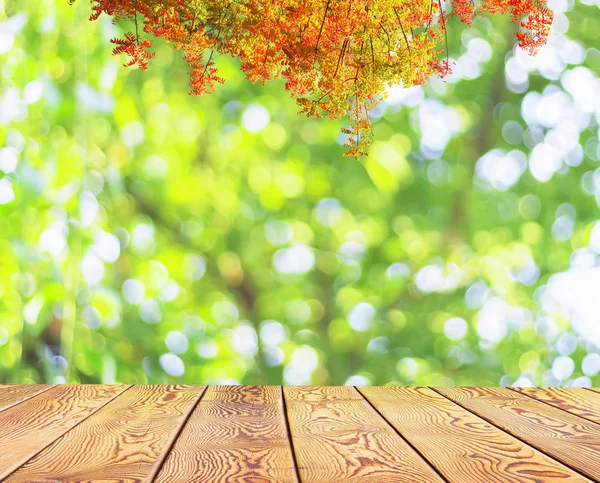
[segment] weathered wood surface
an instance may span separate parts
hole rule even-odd
[[[285,387],[284,391],[290,426],[301,481],[315,483],[350,481],[357,482],[443,482],[437,474],[385,421],[353,387],[339,387]]]
[[[104,386],[82,385],[78,386],[63,385],[52,388],[7,409],[0,413],[0,440],[2,448],[0,452],[0,478],[4,478],[110,401],[127,389],[127,386]]]
[[[43,451],[33,458],[5,481],[10,482],[22,482],[39,481],[50,475],[58,481],[74,481],[107,479],[118,480],[123,474],[133,481],[145,481],[156,474],[172,443],[201,395],[204,388],[191,386],[135,386],[107,404],[96,416],[85,420]]]
[[[193,482],[306,483],[345,482],[446,482],[450,483],[592,481],[600,482],[600,392],[588,389],[370,387],[142,386],[0,385],[0,482]]]
[[[588,481],[575,472],[550,458],[426,387],[394,387],[378,388],[367,387],[359,389],[379,412],[449,481],[459,483],[480,483],[484,481],[509,482],[567,481]]]
[[[287,433],[280,387],[265,387],[217,386],[209,388],[189,420],[157,478],[157,482],[171,483],[204,482],[259,481],[296,482],[296,472],[290,444]]]
[[[436,388],[439,392],[458,404],[532,446],[583,474],[597,481],[600,479],[600,425],[544,403],[507,388]]]

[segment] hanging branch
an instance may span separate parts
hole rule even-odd
[[[327,0],[327,1],[324,14],[321,23],[320,28],[315,47],[315,48],[314,54],[316,58],[320,41],[324,27],[328,11],[329,11],[329,7],[331,0]]]
[[[411,55],[411,51],[409,43],[405,32],[403,27],[402,22],[396,9],[396,7],[392,7],[395,14],[401,29],[409,54],[410,55]]]

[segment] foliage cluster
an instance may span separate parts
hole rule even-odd
[[[349,115],[350,125],[342,130],[348,137],[348,156],[364,156],[371,139],[370,113],[385,95],[385,86],[400,84],[408,87],[425,83],[434,73],[444,75],[451,70],[447,49],[447,17],[457,14],[462,22],[472,24],[474,18],[486,12],[510,15],[511,21],[521,26],[517,36],[520,47],[534,54],[546,41],[552,21],[552,13],[546,6],[545,0],[454,0],[445,8],[440,0],[104,0],[93,0],[93,20],[105,13],[117,20],[130,19],[135,28],[123,38],[113,38],[114,54],[128,54],[127,66],[137,65],[144,71],[155,54],[150,51],[153,38],[162,38],[184,52],[191,71],[191,92],[196,95],[214,91],[215,84],[224,82],[214,62],[214,54],[228,54],[239,58],[247,79],[263,82],[281,77],[286,80],[286,87],[306,115],[319,117],[325,115],[333,119]],[[446,50],[446,57],[440,61],[439,56]]]

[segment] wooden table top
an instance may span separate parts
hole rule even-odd
[[[459,483],[575,481],[600,481],[600,389],[458,388],[396,387],[160,386],[86,385],[0,385],[0,482],[63,482],[96,481],[127,482],[316,482],[454,482]]]

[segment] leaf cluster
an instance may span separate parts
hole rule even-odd
[[[182,52],[191,69],[190,92],[196,95],[213,92],[217,83],[223,83],[214,61],[216,54],[228,54],[239,58],[247,79],[261,83],[283,77],[288,90],[300,106],[300,112],[310,116],[336,118],[349,116],[349,127],[342,130],[347,136],[348,156],[364,156],[371,139],[370,111],[385,97],[386,85],[402,84],[407,87],[425,83],[435,74],[446,75],[451,69],[447,48],[447,18],[457,14],[462,22],[471,25],[475,17],[485,12],[507,14],[521,27],[517,35],[520,46],[533,54],[546,40],[552,20],[552,12],[547,9],[544,0],[453,0],[446,8],[440,0],[119,0],[93,0],[93,20],[105,12],[115,20],[130,19],[136,31],[127,33],[124,39],[112,39],[115,54],[126,54],[129,58],[125,65],[147,69],[153,38],[162,38]]]

